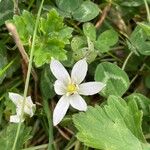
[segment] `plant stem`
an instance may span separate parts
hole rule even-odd
[[[45,112],[48,120],[49,130],[49,139],[48,150],[53,150],[54,149],[53,146],[53,129],[52,118],[52,114],[49,108],[48,100],[43,98],[43,103]]]
[[[123,70],[124,70],[128,62],[128,61],[132,55],[133,53],[134,52],[130,52],[123,64],[122,69]]]
[[[139,74],[137,73],[130,82],[130,87],[131,85],[134,81],[135,81]],[[141,67],[138,72],[141,72],[145,67],[145,62]]]
[[[147,13],[147,19],[150,24],[150,13],[148,5],[147,0],[144,0],[145,5]]]
[[[15,57],[12,61],[5,66],[1,71],[0,69],[0,77],[10,68],[12,64],[16,61],[17,57]]]
[[[32,42],[30,55],[29,64],[27,74],[26,83],[25,81],[24,95],[24,99],[22,104],[21,113],[21,118],[23,117],[24,113],[24,107],[26,100],[28,89],[30,76],[32,67],[33,54],[34,52],[35,40],[37,32],[38,24],[39,24],[39,20],[41,12],[43,6],[44,0],[42,0],[40,7],[38,11],[37,17],[36,20],[35,27],[33,35],[33,40]],[[14,143],[12,149],[13,150],[15,150],[16,146],[20,131],[21,127],[21,119],[20,122],[19,122],[16,134]]]

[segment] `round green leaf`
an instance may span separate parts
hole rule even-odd
[[[91,23],[88,22],[88,23],[83,24],[83,31],[86,37],[90,37],[88,38],[92,41],[95,41],[96,39],[96,30],[95,26]]]
[[[102,90],[101,94],[105,97],[109,97],[107,96],[111,95],[121,96],[125,93],[129,86],[129,79],[126,73],[122,70],[116,65],[108,62],[104,62],[100,64],[99,64],[96,69],[95,75],[95,79],[96,81],[100,81],[104,83],[106,83],[106,87]]]
[[[85,36],[74,36],[71,42],[71,47],[73,51],[76,51],[87,46],[87,38],[86,40]]]
[[[74,10],[78,8],[83,1],[84,0],[56,0],[56,3],[59,8],[60,9],[66,12],[70,12],[70,13],[74,11]]]
[[[115,45],[118,41],[118,33],[115,31],[111,29],[112,30],[107,30],[105,31],[101,34],[99,36],[95,44],[96,48],[100,50],[100,52],[104,53],[105,52],[109,51],[111,46]]]
[[[80,6],[74,13],[73,11],[73,16],[75,20],[82,22],[86,22],[91,20],[95,18],[99,13],[99,9],[97,5],[92,2],[88,1],[84,1]]]
[[[129,41],[130,39],[131,46],[128,42],[129,49],[134,52],[136,52],[136,51],[143,55],[150,55],[150,48],[149,35],[147,35],[147,32],[149,32],[147,27],[147,29],[145,28],[142,27],[144,26],[139,26],[139,24],[134,30],[131,35]]]

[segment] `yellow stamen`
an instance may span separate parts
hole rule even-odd
[[[67,88],[67,92],[71,94],[72,94],[77,91],[77,86],[76,85],[71,83],[72,84],[68,84]]]

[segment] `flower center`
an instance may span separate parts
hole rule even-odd
[[[71,83],[72,84],[68,84],[67,88],[67,92],[70,94],[72,94],[77,91],[77,86],[76,85]]]

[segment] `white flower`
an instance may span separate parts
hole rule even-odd
[[[87,105],[83,98],[78,94],[85,95],[93,95],[99,92],[104,88],[105,84],[104,84],[100,82],[93,82],[81,83],[84,79],[87,73],[88,65],[85,59],[83,59],[77,62],[74,66],[71,73],[71,76],[69,75],[67,71],[64,67],[59,61],[52,59],[50,65],[51,70],[54,75],[57,79],[54,84],[54,88],[55,92],[59,95],[63,95],[58,102],[54,110],[53,115],[53,123],[55,127],[61,120],[62,120],[66,113],[70,105],[74,108],[81,111],[86,111],[87,109]]]
[[[9,97],[16,106],[16,115],[11,115],[10,118],[10,122],[19,123],[21,121],[22,123],[25,119],[25,116],[26,114],[30,116],[31,118],[34,114],[35,110],[36,107],[35,104],[33,104],[31,97],[31,96],[26,97],[26,99],[24,107],[24,114],[21,118],[21,111],[23,103],[24,97],[16,93],[13,93],[9,92]]]

